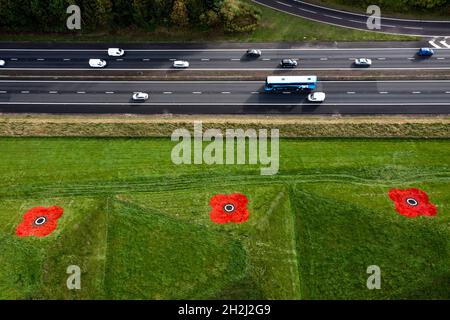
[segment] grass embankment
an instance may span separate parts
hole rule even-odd
[[[450,140],[382,140],[348,139],[282,140],[280,144],[280,173],[275,176],[259,176],[259,165],[173,165],[169,154],[175,143],[165,139],[31,138],[1,138],[0,179],[0,217],[3,222],[0,227],[0,298],[24,299],[41,298],[175,299],[179,298],[324,299],[408,299],[448,299],[450,219]],[[54,233],[44,238],[18,238],[13,233],[25,210],[38,205],[59,205],[66,209]],[[241,225],[215,225],[209,219],[209,200],[215,193],[243,192],[249,199],[250,219]],[[435,218],[422,217],[409,219],[398,214],[386,193],[391,188],[417,187],[426,191],[439,210]],[[66,287],[66,267],[73,264],[82,268],[82,290],[70,292]],[[382,290],[367,290],[366,267],[377,264],[382,271]]]
[[[289,116],[269,115],[236,116],[224,115],[220,116],[190,115],[142,116],[131,115],[109,116],[70,115],[66,116],[58,115],[4,115],[0,116],[0,136],[32,136],[51,137],[64,136],[75,137],[79,136],[116,137],[168,137],[177,128],[184,127],[191,130],[194,121],[202,121],[204,128],[232,129],[237,128],[272,128],[279,129],[281,137],[374,137],[441,138],[450,138],[450,120],[449,116],[435,117],[419,117],[395,116],[345,117]]]
[[[225,34],[219,30],[203,31],[192,28],[184,30],[178,27],[168,28],[158,28],[154,31],[148,32],[137,29],[123,29],[112,32],[52,34],[32,34],[26,33],[10,34],[0,33],[0,41],[64,41],[68,42],[79,41],[110,42],[172,42],[189,41],[196,42],[229,41],[267,42],[272,41],[286,41],[290,42],[303,41],[362,41],[403,40],[417,40],[418,38],[361,31],[331,26],[311,21],[270,9],[247,0],[251,4],[259,8],[262,12],[259,27],[254,32],[247,34]]]

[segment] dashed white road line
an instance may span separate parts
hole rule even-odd
[[[68,58],[64,58],[63,61],[70,61],[72,59]]]
[[[342,20],[342,18],[336,16],[328,15],[324,14],[324,16],[325,16],[336,19]]]
[[[201,61],[210,61],[210,59],[208,58],[202,58]]]
[[[49,91],[49,94],[56,94],[59,92],[57,91]]]
[[[28,92],[30,91],[21,91],[21,93],[26,94],[30,93]]]
[[[11,61],[17,61],[19,59],[15,58],[10,58]]]
[[[114,92],[112,91],[107,91],[104,93],[109,94],[114,94]]]
[[[232,92],[222,91],[224,92],[220,92],[223,94],[230,94]]]
[[[356,93],[352,91],[348,91],[350,92],[347,92],[347,94],[354,94]]]
[[[202,92],[197,91],[195,91],[191,93],[195,94],[202,94]]]
[[[298,7],[297,8],[297,9],[307,12],[314,14],[315,14],[318,12],[311,10],[306,9]]]
[[[413,91],[412,94],[421,94],[421,92],[419,91]]]
[[[278,1],[275,1],[280,4],[288,7],[292,7],[292,5],[288,4]]]
[[[77,94],[84,94],[87,92],[83,91],[77,91]]]
[[[7,91],[0,91],[0,94],[4,94],[8,92]]]
[[[379,94],[388,94],[388,92],[386,91],[383,91],[379,92]]]
[[[167,91],[163,92],[163,94],[172,94],[172,92],[170,91]]]
[[[143,58],[145,59],[142,59],[142,61],[149,61],[151,60],[147,58]]]
[[[43,58],[38,58],[35,60],[40,61],[45,61],[45,59]]]

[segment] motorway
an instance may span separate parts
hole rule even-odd
[[[263,82],[253,81],[218,81],[210,82],[188,81],[137,81],[133,82],[121,81],[5,81],[0,81],[0,112],[77,113],[99,113],[186,114],[363,114],[450,114],[450,81],[324,81],[319,83],[318,91],[326,91],[327,97],[325,102],[318,104],[308,102],[305,94],[292,93],[268,94],[263,92]],[[138,90],[151,94],[146,102],[132,102],[131,95]]]
[[[330,48],[315,49],[311,48],[294,49],[262,49],[262,56],[256,59],[245,58],[245,49],[138,49],[126,50],[126,54],[122,57],[108,57],[106,50],[102,49],[95,50],[91,49],[5,49],[0,48],[0,59],[6,60],[6,65],[0,70],[90,70],[88,63],[89,58],[99,58],[104,59],[109,63],[105,69],[97,69],[98,71],[115,69],[120,70],[171,70],[172,61],[178,59],[190,61],[190,70],[264,70],[271,71],[280,69],[279,63],[282,58],[293,58],[299,60],[299,67],[293,70],[357,70],[353,64],[354,58],[370,58],[374,61],[370,70],[431,69],[450,69],[450,49],[435,49],[435,56],[428,58],[421,58],[416,56],[417,48],[348,48],[344,49]]]
[[[338,10],[315,5],[298,0],[253,0],[253,2],[261,4],[271,8],[297,16],[316,21],[333,25],[344,27],[369,31],[376,31],[385,33],[433,37],[446,36],[450,36],[450,21],[435,21],[413,20],[389,18],[383,16],[383,10],[381,13],[381,30],[368,30],[367,25],[367,15]]]

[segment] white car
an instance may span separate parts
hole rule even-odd
[[[147,93],[141,92],[135,92],[132,97],[133,100],[136,101],[144,101],[148,99],[149,95]]]
[[[327,95],[323,92],[313,92],[308,95],[308,101],[313,102],[323,102],[325,100],[326,96]]]
[[[101,59],[89,59],[89,63],[90,67],[95,68],[102,68],[106,66],[107,64],[105,60]]]
[[[372,65],[372,60],[367,58],[357,58],[359,59],[355,59],[355,65],[358,66],[366,66],[368,67]]]
[[[0,67],[3,67],[5,64],[5,60],[0,60]]]
[[[173,67],[176,68],[187,68],[189,67],[189,63],[190,62],[181,60],[177,60],[173,62]]]
[[[108,50],[108,54],[109,56],[118,57],[123,56],[125,52],[123,49],[117,48],[109,48]]]

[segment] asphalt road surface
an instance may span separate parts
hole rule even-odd
[[[298,59],[299,65],[295,70],[354,70],[361,69],[354,65],[355,58],[369,58],[374,61],[369,70],[424,69],[450,69],[450,49],[435,49],[435,55],[429,58],[421,58],[416,55],[417,48],[382,48],[314,49],[310,48],[296,49],[263,49],[261,57],[254,59],[245,57],[245,49],[138,49],[128,50],[124,48],[126,52],[123,57],[108,57],[106,50],[78,49],[4,49],[0,48],[0,59],[5,60],[6,64],[0,70],[86,70],[90,69],[88,62],[90,58],[96,58],[105,59],[108,64],[105,69],[96,69],[101,75],[101,70],[168,70],[172,69],[173,60],[182,59],[190,62],[190,70],[264,70],[271,71],[281,69],[279,63],[282,58]]]
[[[338,10],[310,4],[299,0],[252,0],[255,2],[277,10],[289,13],[297,16],[316,21],[344,27],[369,31],[376,31],[386,33],[421,36],[435,37],[442,36],[450,36],[450,21],[435,21],[413,20],[386,18],[383,17],[383,12],[381,12],[381,30],[369,30],[367,27],[367,16],[365,15]]]
[[[93,81],[8,81],[0,81],[0,112],[78,113],[127,113],[160,114],[166,113],[181,114],[450,114],[450,81],[328,81],[320,82],[316,91],[326,92],[328,98],[322,103],[308,103],[306,94],[290,93],[269,94],[263,92],[263,82],[249,82],[227,81],[214,82],[138,81],[134,82],[108,81],[99,82]],[[132,102],[131,95],[138,91],[149,92],[150,98],[145,102]]]

